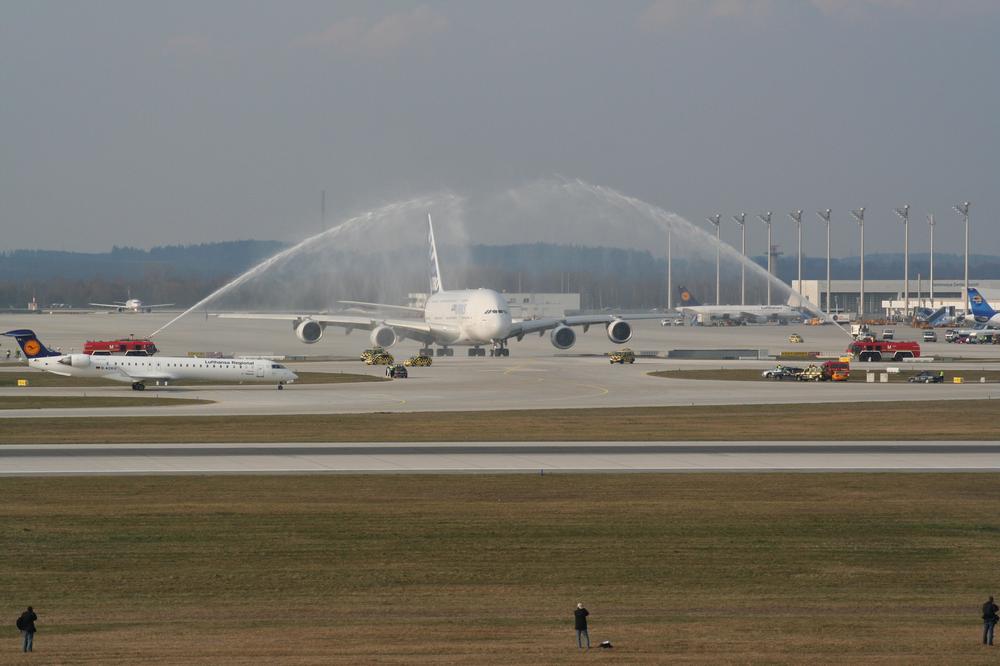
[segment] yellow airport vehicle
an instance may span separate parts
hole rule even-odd
[[[405,360],[403,365],[409,367],[428,367],[432,365],[432,360],[429,356],[418,355],[409,358]]]
[[[369,358],[378,354],[386,353],[384,349],[380,347],[373,347],[375,348],[366,349],[362,352],[360,356],[360,360],[367,362]]]
[[[791,343],[803,343],[804,341],[803,337],[797,333],[792,333],[787,340]]]
[[[393,365],[395,361],[393,356],[385,351],[380,353],[372,354],[365,361],[365,365]]]
[[[623,364],[627,363],[632,364],[635,362],[635,353],[630,349],[626,348],[621,350],[616,351],[609,354],[609,359],[611,364],[620,363],[618,364]]]

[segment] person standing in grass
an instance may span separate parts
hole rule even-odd
[[[37,621],[37,616],[30,605],[26,611],[19,616],[16,625],[19,630],[21,630],[23,638],[23,652],[33,652],[33,637],[36,630],[35,621]]]
[[[995,627],[1000,617],[998,613],[1000,609],[994,602],[993,596],[990,596],[987,602],[983,604],[982,610],[983,628],[983,644],[992,646],[994,641],[994,633]]]
[[[589,637],[587,617],[589,616],[589,612],[580,601],[577,606],[574,612],[575,620],[575,626],[578,644],[579,649],[583,647],[583,639],[586,638],[586,646],[589,650],[591,646]]]

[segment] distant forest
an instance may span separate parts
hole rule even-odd
[[[249,268],[287,247],[281,242],[247,240],[196,245],[155,247],[147,250],[116,246],[108,253],[84,253],[38,250],[22,250],[0,253],[0,307],[23,309],[34,296],[44,308],[55,302],[85,308],[87,303],[126,299],[128,293],[150,303],[169,302],[189,306]],[[622,308],[662,308],[666,302],[666,261],[643,251],[544,244],[472,247],[462,254],[466,265],[447,269],[445,275],[462,276],[465,284],[451,283],[448,287],[487,286],[503,291],[580,292],[583,309]],[[707,303],[714,298],[715,261],[688,262],[684,257],[674,257],[674,289],[683,284]],[[866,257],[866,277],[873,279],[899,279],[903,269],[902,254],[879,254]],[[402,300],[408,291],[426,291],[426,279],[414,275],[409,283],[388,293],[353,293],[366,290],[361,281],[343,286],[350,294],[337,294],[337,298],[375,299],[381,297]],[[289,308],[324,308],[333,306],[329,292],[302,290],[278,300]],[[975,255],[970,258],[970,274],[977,279],[1000,279],[1000,257]],[[935,272],[938,279],[961,278],[962,256],[938,253],[935,258]],[[739,267],[731,262],[723,264],[723,301],[736,302],[739,297]],[[857,256],[832,260],[833,279],[855,279],[859,273]],[[804,279],[824,279],[826,270],[824,257],[808,257],[803,260]],[[777,260],[777,275],[788,284],[796,276],[796,257],[784,255]],[[929,274],[928,254],[915,254],[910,257],[911,279]],[[748,281],[748,300],[763,300],[764,281],[750,277]],[[253,303],[237,300],[238,307],[253,307]],[[765,265],[765,257],[754,257],[756,264]]]

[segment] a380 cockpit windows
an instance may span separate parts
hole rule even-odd
[[[484,314],[507,314],[507,310],[495,309],[485,310]]]

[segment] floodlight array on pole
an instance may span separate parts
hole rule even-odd
[[[709,222],[715,226],[717,239],[716,285],[716,294],[715,305],[721,305],[720,294],[720,276],[721,254],[721,214],[716,214],[706,218]]]
[[[831,309],[831,236],[830,232],[831,210],[830,208],[821,211],[817,211],[817,215],[826,223],[826,299],[826,312],[829,316]]]
[[[894,211],[899,218],[903,221],[904,227],[904,278],[903,282],[904,288],[904,317],[909,316],[909,296],[908,277],[909,273],[908,268],[908,230],[909,212],[910,206],[907,204],[900,208],[895,208]]]
[[[969,300],[968,296],[969,284],[968,270],[969,256],[969,214],[970,202],[966,201],[954,206],[954,210],[963,216],[965,229],[965,250],[964,273],[964,282],[965,290],[963,294],[964,302],[964,311],[967,318],[969,310]]]
[[[790,218],[797,224],[797,263],[798,281],[799,307],[802,303],[802,228],[801,224],[803,211],[799,209],[789,213]]]
[[[865,257],[864,248],[864,214],[865,208],[863,207],[851,211],[851,215],[857,220],[860,231],[860,278],[859,309],[859,316],[863,321],[864,315],[864,261]]]
[[[771,275],[773,277],[772,266],[772,228],[771,224],[772,212],[768,211],[757,216],[763,222],[764,222],[767,228],[767,271],[769,275],[767,282],[767,305],[772,305]]]
[[[746,305],[745,298],[746,294],[745,289],[746,250],[746,228],[745,224],[746,212],[741,212],[731,217],[741,228],[741,252],[742,256],[741,267],[741,305]]]
[[[930,307],[934,309],[934,243],[935,219],[933,214],[928,214],[927,218],[930,232],[930,286],[929,290],[930,302]]]

